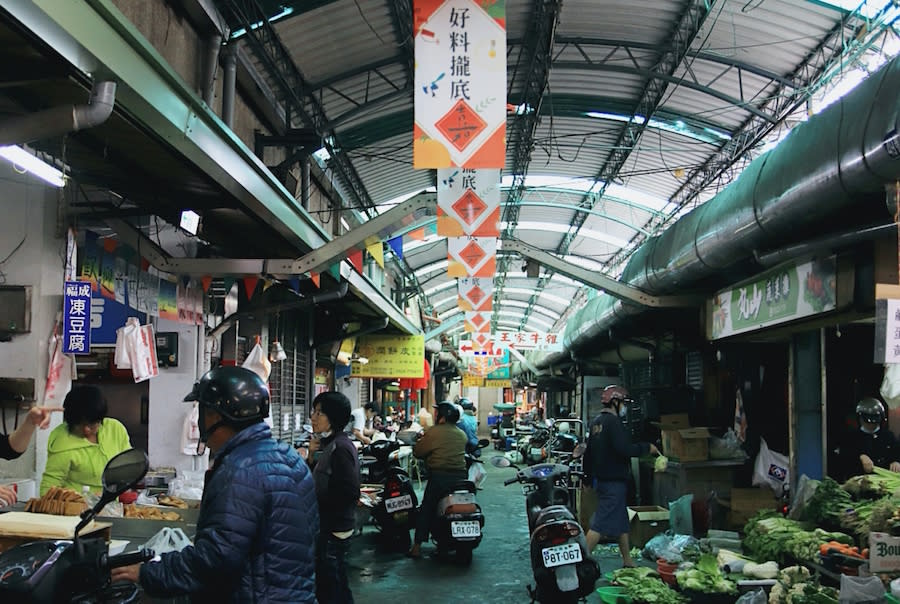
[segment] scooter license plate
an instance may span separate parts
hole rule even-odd
[[[582,553],[579,543],[570,543],[541,549],[545,568],[549,568],[567,564],[582,562]]]
[[[480,525],[478,521],[451,521],[451,537],[456,538],[473,537],[477,537],[481,535]]]
[[[386,499],[385,504],[386,512],[391,513],[411,509],[413,507],[411,495],[404,495],[398,497]]]

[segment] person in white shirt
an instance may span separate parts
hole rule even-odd
[[[354,436],[365,445],[371,442],[371,437],[375,434],[374,423],[374,419],[378,412],[377,406],[372,402],[368,402],[363,407],[354,409],[351,413],[351,429]]]

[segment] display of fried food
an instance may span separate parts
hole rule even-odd
[[[158,495],[157,498],[158,504],[183,509],[188,509],[188,505],[185,501],[178,497],[169,495]]]
[[[87,506],[86,502],[81,494],[71,489],[53,486],[42,497],[29,499],[24,510],[28,512],[62,515],[78,516]]]
[[[181,516],[176,512],[164,511],[157,508],[144,506],[138,506],[134,504],[124,505],[124,517],[129,518],[149,519],[156,520],[177,521],[181,520]]]

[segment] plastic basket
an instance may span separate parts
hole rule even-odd
[[[632,598],[626,595],[624,588],[615,586],[604,586],[596,589],[596,593],[600,596],[601,601],[610,604],[630,604],[633,602]]]

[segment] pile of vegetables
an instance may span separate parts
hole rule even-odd
[[[790,561],[817,561],[821,544],[833,541],[853,545],[853,538],[840,532],[829,532],[819,528],[813,529],[811,525],[786,518],[775,512],[766,511],[759,513],[750,519],[745,527],[745,535],[744,544],[758,559],[766,561],[772,560],[782,565]]]
[[[794,566],[783,569],[779,574],[778,581],[770,590],[768,604],[838,604],[838,591],[829,587],[822,587],[811,581],[811,573],[806,567]]]
[[[675,576],[680,589],[710,594],[714,593],[727,594],[733,594],[737,592],[737,587],[735,583],[725,578],[719,569],[716,557],[710,554],[702,554],[694,566],[686,570],[676,571]]]
[[[624,568],[614,571],[612,575],[612,582],[623,587],[626,595],[636,602],[651,604],[686,604],[687,599],[665,584],[652,569],[645,567],[636,568]]]
[[[818,525],[823,524],[837,526],[846,510],[854,507],[849,493],[841,487],[839,483],[826,476],[818,485],[801,512],[799,519]]]
[[[869,498],[876,499],[891,495],[900,489],[900,474],[876,466],[873,470],[873,473],[850,478],[843,484],[843,489],[857,499]]]

